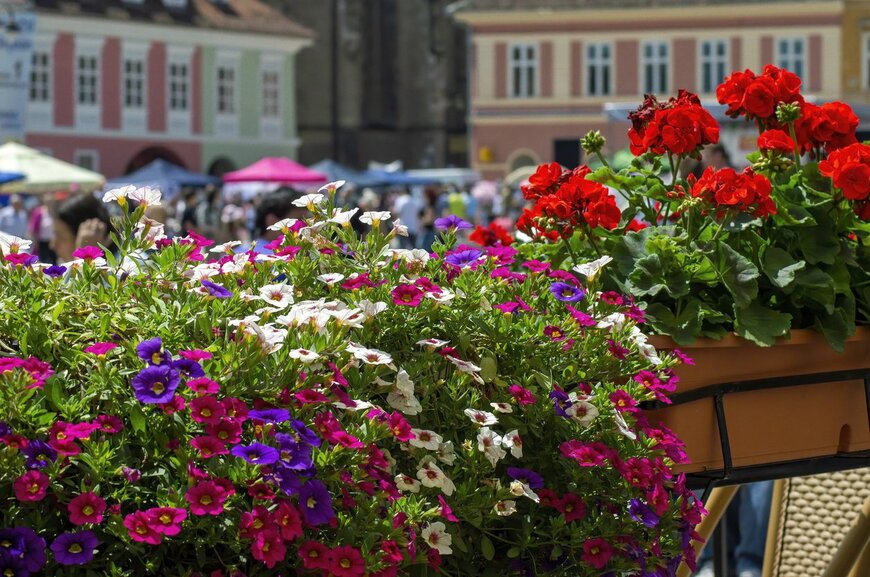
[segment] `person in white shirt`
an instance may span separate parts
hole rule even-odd
[[[416,248],[416,242],[420,229],[420,213],[423,207],[422,204],[417,197],[405,190],[395,199],[393,210],[400,220],[403,225],[407,227],[408,231],[408,237],[398,237],[403,248]]]
[[[11,196],[9,205],[0,209],[0,230],[8,234],[21,238],[27,238],[28,228],[28,214],[24,207],[21,197],[17,194]]]

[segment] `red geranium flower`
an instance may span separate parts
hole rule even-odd
[[[478,225],[475,229],[469,236],[469,240],[483,246],[494,246],[498,245],[507,246],[512,244],[514,240],[503,227],[494,222],[485,228]]]
[[[782,130],[776,129],[772,129],[764,132],[759,136],[757,143],[760,150],[765,151],[777,151],[786,154],[793,152],[795,147],[795,143],[793,139]]]

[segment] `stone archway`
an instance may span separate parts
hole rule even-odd
[[[129,174],[147,165],[157,159],[161,159],[184,168],[188,168],[180,156],[170,149],[162,146],[152,146],[140,150],[127,164],[124,174]]]

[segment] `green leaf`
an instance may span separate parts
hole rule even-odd
[[[144,432],[146,429],[146,418],[140,407],[134,405],[131,409],[129,414],[132,427],[134,431],[139,432]]]
[[[798,272],[795,277],[796,283],[800,288],[799,294],[810,300],[814,301],[824,306],[829,315],[833,313],[836,299],[836,289],[834,280],[832,277],[817,266],[812,266],[807,269]]]
[[[57,378],[51,378],[46,381],[43,386],[43,393],[51,403],[58,411],[62,412],[64,404],[64,396],[63,386],[61,380]]]
[[[680,345],[688,345],[698,338],[702,327],[701,304],[697,299],[693,299],[684,306],[678,316],[667,307],[660,303],[654,303],[648,306],[646,310],[647,320],[657,331],[670,336]]]
[[[823,212],[817,211],[817,226],[805,231],[797,236],[799,246],[807,262],[811,264],[822,262],[828,264],[834,264],[840,251],[840,248],[836,226],[832,219]]]
[[[515,546],[516,547],[513,547],[509,548],[506,554],[508,558],[515,558],[519,557],[522,551],[520,548]]]
[[[498,368],[496,359],[492,357],[483,357],[480,362],[481,370],[480,376],[482,377],[484,381],[489,382],[493,381],[497,376],[497,372]]]
[[[774,285],[780,288],[785,288],[794,282],[796,272],[802,270],[806,265],[805,261],[797,261],[788,253],[782,249],[777,247],[769,247],[764,254],[763,265],[763,270]]]
[[[736,305],[746,306],[758,296],[758,286],[757,279],[759,272],[756,266],[747,258],[723,242],[719,247],[718,273],[722,282],[733,297]]]
[[[788,314],[775,311],[756,302],[743,306],[734,305],[735,317],[735,330],[739,336],[763,346],[771,346],[778,337],[786,335],[790,329],[792,317]]]
[[[489,561],[493,560],[495,554],[495,550],[494,546],[492,542],[486,535],[481,535],[481,550],[483,555],[485,559]]]

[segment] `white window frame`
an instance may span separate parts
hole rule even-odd
[[[806,84],[809,78],[809,64],[807,50],[808,52],[808,43],[806,37],[779,37],[775,39],[775,62],[778,67],[784,68],[798,75]],[[802,70],[796,71],[794,64],[800,61]],[[798,55],[795,47],[799,44],[801,47],[801,51]],[[783,51],[783,42],[788,47],[786,51]]]
[[[513,43],[508,46],[507,63],[507,91],[509,98],[519,99],[539,97],[540,75],[539,44],[530,42]],[[514,83],[516,71],[520,73],[518,84]],[[519,58],[515,58],[515,50],[519,50]],[[529,71],[532,75],[531,81],[529,77]]]
[[[235,138],[239,135],[240,75],[240,53],[236,51],[220,50],[215,57],[214,78],[215,135],[223,137]],[[220,85],[221,81],[220,76],[221,69],[232,69],[233,75],[232,112],[221,111]]]
[[[862,34],[862,48],[861,52],[862,58],[862,92],[870,92],[870,32],[866,32]]]
[[[54,88],[53,76],[54,70],[54,47],[57,35],[51,34],[47,35],[37,34],[34,38],[34,53],[44,53],[48,54],[47,86],[48,100],[30,100],[28,86],[27,120],[27,128],[32,129],[47,129],[53,126],[53,116]]]
[[[74,159],[73,163],[77,166],[91,170],[98,173],[100,169],[100,155],[98,150],[94,149],[76,149],[74,152]],[[81,160],[84,158],[90,158],[91,167],[83,167]]]
[[[698,94],[715,94],[717,88],[722,82],[730,71],[730,40],[722,38],[711,38],[707,39],[699,39],[698,44]],[[704,86],[705,78],[705,67],[709,65],[712,85],[709,87]],[[710,46],[710,54],[705,56],[704,51],[705,44]],[[722,54],[718,54],[717,49],[719,46],[723,46],[724,50]]]
[[[122,111],[122,125],[125,132],[134,133],[143,133],[147,131],[148,92],[149,44],[145,42],[125,41],[122,46],[122,55],[120,65],[121,92],[120,96]],[[127,61],[140,63],[142,67],[141,76],[141,106],[128,106],[127,101],[127,82],[128,78],[127,67]]]
[[[664,96],[670,93],[672,84],[671,45],[669,41],[657,41],[645,41],[640,44],[639,65],[640,80],[639,84],[642,94],[650,93],[660,96]],[[646,72],[648,66],[652,66],[652,90],[648,89]],[[661,76],[661,65],[665,66],[664,77]],[[647,56],[647,47],[651,47],[651,56]],[[665,54],[661,55],[661,47],[665,48]]]
[[[102,50],[104,41],[103,37],[88,37],[76,36],[75,41],[74,84],[75,122],[77,129],[91,131],[99,130],[101,126],[101,119],[100,115],[102,80],[101,76],[102,68]],[[93,58],[95,64],[94,103],[83,103],[79,101],[81,76],[80,63],[80,58]]]
[[[182,9],[187,7],[187,0],[163,0],[163,5],[168,8],[178,8]]]
[[[595,97],[605,97],[613,94],[614,82],[614,46],[612,42],[590,42],[585,45],[584,49],[583,67],[584,91],[586,96]],[[604,89],[605,69],[607,80],[607,90]],[[592,91],[592,81],[595,77],[596,89]],[[603,55],[606,47],[607,56]]]
[[[281,140],[283,130],[283,73],[283,56],[276,54],[261,54],[259,78],[260,84],[260,133],[261,137],[272,140]],[[276,78],[276,115],[266,116],[266,92],[265,78],[266,74],[274,74]]]
[[[34,43],[34,47],[31,58],[31,74],[28,92],[28,98],[30,102],[38,105],[52,100],[52,72],[53,58],[52,51]],[[45,56],[45,62],[37,64],[37,57]],[[39,98],[34,98],[34,86],[38,87],[37,93],[41,95]],[[39,75],[39,80],[37,83],[37,75]]]
[[[168,50],[166,64],[166,96],[167,128],[168,132],[176,134],[187,134],[191,133],[192,111],[194,106],[192,86],[193,80],[193,46],[171,46]],[[172,104],[173,77],[171,71],[173,65],[182,65],[186,67],[186,75],[184,81],[187,109],[173,109]]]

